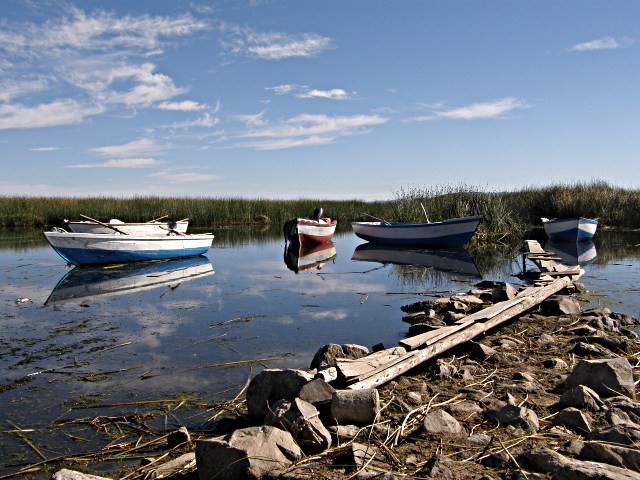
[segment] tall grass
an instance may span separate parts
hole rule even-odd
[[[359,200],[328,200],[316,199],[282,200],[231,198],[192,198],[145,196],[129,198],[101,197],[79,198],[0,196],[0,227],[39,227],[62,226],[64,219],[76,220],[85,215],[95,218],[109,217],[131,222],[144,221],[165,215],[174,220],[189,218],[193,227],[208,227],[225,225],[280,224],[293,217],[309,217],[316,206],[322,206],[326,215],[343,223],[359,220],[369,220],[373,217],[390,221],[422,222],[427,217],[431,221],[475,215],[483,215],[483,221],[475,237],[490,240],[521,236],[525,230],[540,223],[540,217],[561,218],[581,216],[598,219],[602,227],[640,229],[640,190],[614,187],[602,181],[593,181],[525,188],[517,191],[491,192],[472,185],[441,186],[406,189],[392,192],[390,201],[366,202]]]

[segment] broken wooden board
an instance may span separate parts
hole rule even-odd
[[[413,350],[403,355],[398,356],[397,359],[369,373],[362,374],[352,379],[353,383],[347,385],[347,389],[359,389],[374,388],[387,382],[399,376],[426,361],[454,347],[464,343],[521,314],[572,283],[572,277],[564,276],[554,280],[547,285],[527,288],[527,296],[517,297],[518,302],[508,301],[512,304],[484,322],[471,322],[459,331],[446,336],[421,349]],[[483,313],[479,311],[466,318]]]

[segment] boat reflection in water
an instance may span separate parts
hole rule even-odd
[[[322,269],[326,263],[334,259],[337,255],[335,246],[332,241],[329,241],[321,244],[314,244],[308,245],[297,242],[292,242],[285,248],[284,259],[285,263],[289,269],[297,273],[313,269]]]
[[[562,263],[570,266],[577,265],[583,266],[591,264],[597,261],[598,257],[596,248],[593,241],[589,240],[576,242],[557,242],[550,240],[545,244],[545,249],[552,251],[560,258]]]
[[[112,296],[163,287],[173,290],[182,283],[213,274],[213,267],[208,258],[201,256],[164,261],[141,262],[121,264],[83,267],[75,267],[60,280],[46,301],[45,305],[55,305],[71,301],[84,300],[90,298]]]
[[[422,267],[455,276],[482,278],[473,260],[463,248],[450,248],[445,250],[412,248],[370,243],[358,245],[353,253],[352,260],[364,261],[398,265]]]

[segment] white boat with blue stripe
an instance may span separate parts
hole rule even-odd
[[[436,248],[461,247],[471,239],[482,219],[481,215],[469,217],[452,219],[436,222],[412,223],[390,222],[381,221],[375,222],[351,222],[354,233],[359,237],[369,242],[398,245],[406,245]]]
[[[157,235],[138,235],[94,233],[72,233],[60,228],[56,228],[51,231],[44,232],[44,236],[53,248],[64,260],[75,265],[87,265],[183,258],[205,254],[211,246],[214,237],[211,233],[189,235],[185,234]]]
[[[575,218],[555,219],[541,218],[546,233],[550,240],[567,242],[568,241],[572,242],[589,240],[594,237],[598,224],[597,220],[580,217]]]

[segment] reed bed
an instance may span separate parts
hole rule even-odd
[[[167,215],[174,220],[189,218],[192,227],[206,227],[236,225],[280,225],[290,218],[303,216],[308,217],[317,206],[322,206],[326,215],[343,223],[379,218],[388,221],[434,221],[473,215],[483,215],[483,222],[475,237],[492,241],[502,238],[517,237],[532,226],[540,226],[540,217],[558,218],[581,216],[598,219],[603,227],[634,229],[640,228],[640,190],[619,188],[600,181],[592,181],[527,188],[513,191],[493,192],[471,185],[442,186],[402,189],[392,193],[388,201],[368,202],[360,200],[329,200],[315,199],[281,200],[234,198],[136,196],[129,198],[119,198],[106,196],[85,198],[0,196],[0,227],[38,227],[63,226],[64,219],[79,219],[82,214],[95,218],[118,218],[123,221],[140,222]]]

